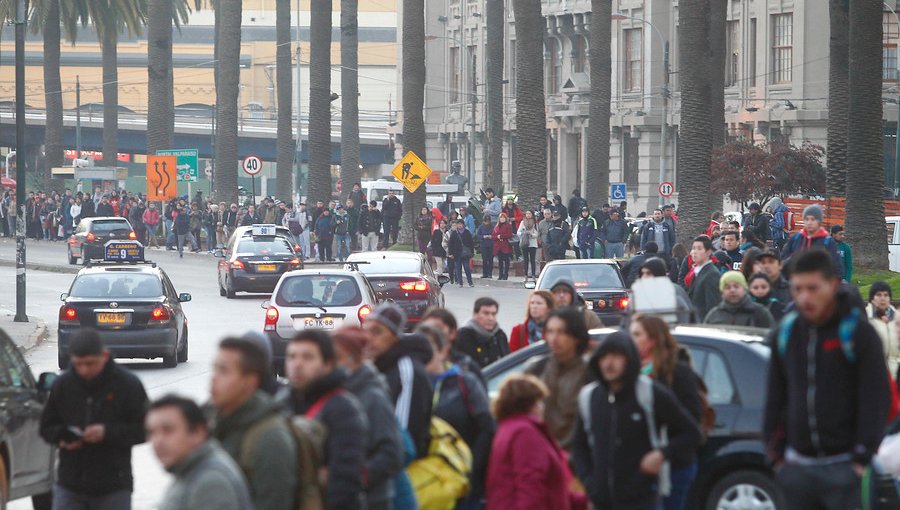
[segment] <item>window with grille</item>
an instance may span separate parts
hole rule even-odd
[[[641,90],[642,84],[642,29],[628,29],[624,31],[624,82],[623,91],[637,91]]]
[[[772,60],[773,64],[772,75],[772,82],[776,84],[789,83],[792,81],[792,48],[793,28],[792,24],[793,18],[792,13],[772,15],[772,24],[773,28],[772,35]]]
[[[632,137],[626,130],[623,137],[623,180],[626,184],[628,189],[636,190],[639,182],[639,151],[640,139]]]
[[[587,65],[587,45],[585,37],[577,35],[572,39],[573,46],[572,50],[573,58],[573,68],[574,72],[585,72]]]
[[[560,45],[557,39],[551,37],[546,40],[546,49],[549,62],[549,68],[547,78],[547,94],[556,94],[559,90],[559,84],[561,72],[561,60],[559,54]]]
[[[898,30],[897,19],[892,12],[887,11],[883,13],[883,80],[887,82],[896,82],[900,76],[898,76],[898,37],[900,37],[900,30]]]
[[[506,58],[508,66],[508,90],[507,95],[515,97],[516,91],[516,65],[517,51],[516,40],[509,40],[509,52]]]
[[[751,18],[749,27],[750,29],[750,42],[748,52],[748,74],[749,86],[754,87],[756,86],[756,69],[757,47],[756,49],[757,41],[757,22],[756,18]]]
[[[460,51],[460,47],[450,47],[450,67],[449,102],[453,104],[460,102]]]
[[[740,40],[740,27],[738,21],[728,21],[726,25],[726,58],[725,81],[725,87],[731,87],[738,84],[739,76],[739,68],[740,62],[739,58]]]

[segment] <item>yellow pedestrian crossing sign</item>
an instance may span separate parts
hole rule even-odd
[[[392,175],[411,193],[416,191],[420,186],[426,182],[432,171],[413,151],[409,151],[392,171]]]

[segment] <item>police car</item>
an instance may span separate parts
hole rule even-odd
[[[107,348],[118,358],[162,358],[164,367],[173,367],[188,360],[188,323],[181,304],[191,300],[191,294],[177,293],[167,274],[154,263],[144,260],[143,246],[136,241],[109,241],[104,246],[103,261],[88,265],[79,271],[68,292],[61,294],[62,305],[59,310],[58,357],[59,368],[64,369],[69,365],[68,347],[72,336],[80,327],[91,327],[97,329]]]
[[[220,259],[218,265],[218,284],[220,295],[229,298],[234,298],[237,292],[271,293],[284,273],[302,268],[303,264],[290,240],[278,234],[278,228],[274,225],[260,224],[236,233],[229,240],[227,245],[216,251],[215,255]]]

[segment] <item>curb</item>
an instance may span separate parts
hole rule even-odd
[[[33,263],[26,263],[26,270],[32,270],[50,272],[69,274],[77,274],[81,267],[82,266],[69,266]],[[16,261],[0,260],[0,266],[11,267],[16,267]]]
[[[49,329],[44,321],[35,317],[29,316],[29,321],[35,323],[37,326],[34,332],[30,335],[26,344],[20,346],[21,351],[26,352],[42,344],[49,336]]]
[[[476,286],[476,288],[481,286],[488,287],[516,289],[525,289],[524,284],[524,279],[520,280],[508,280],[486,279],[473,276],[473,281]]]

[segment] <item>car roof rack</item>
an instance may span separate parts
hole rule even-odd
[[[370,262],[366,261],[346,261],[342,262],[336,261],[329,262],[303,262],[303,268],[305,269],[309,267],[324,266],[342,266],[346,265],[349,266],[349,270],[359,272],[359,265],[370,264]]]
[[[84,264],[84,268],[89,268],[101,266],[128,266],[149,265],[153,268],[157,268],[157,263],[153,261],[144,259],[146,260],[134,261],[109,261],[103,260],[93,261],[87,260]]]

